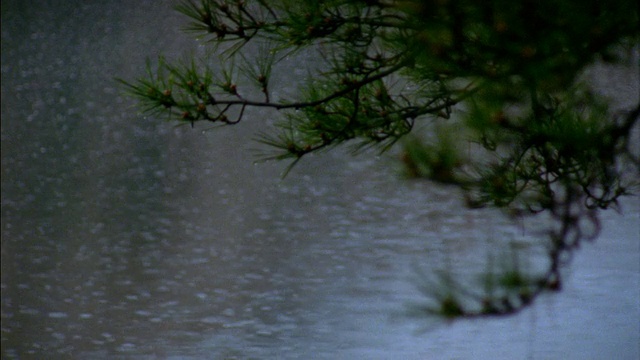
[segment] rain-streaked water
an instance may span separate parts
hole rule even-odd
[[[525,241],[535,225],[514,226],[494,212],[465,211],[455,190],[423,182],[401,181],[393,154],[379,158],[370,153],[353,158],[340,151],[303,160],[284,181],[279,176],[284,163],[253,164],[251,139],[274,114],[251,114],[237,127],[210,131],[195,130],[140,116],[129,99],[122,97],[113,77],[132,79],[144,73],[146,57],[162,53],[173,59],[185,49],[197,48],[192,38],[178,31],[183,19],[171,10],[172,1],[17,1],[5,1],[2,8],[2,359],[182,359],[243,358],[312,359],[636,359],[640,357],[640,206],[635,198],[624,201],[622,214],[604,214],[604,231],[596,243],[583,246],[567,271],[567,284],[561,293],[542,297],[533,307],[509,318],[441,323],[402,315],[406,304],[423,300],[416,286],[418,268],[425,273],[454,262],[457,269],[476,268],[486,254],[500,250],[498,238]],[[623,104],[637,100],[638,72],[633,70],[594,69],[594,77]],[[283,63],[295,77],[310,59],[301,57]],[[292,93],[294,81],[281,75],[276,93]]]

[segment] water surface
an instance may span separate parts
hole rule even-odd
[[[637,198],[623,202],[624,212],[604,215],[604,232],[595,244],[586,244],[569,267],[564,292],[543,297],[531,308],[511,318],[443,323],[403,315],[407,303],[422,302],[417,273],[440,268],[479,269],[485,254],[502,251],[503,239],[520,241],[525,248],[536,225],[514,226],[495,212],[464,211],[459,195],[449,187],[400,180],[394,155],[349,157],[342,150],[303,161],[284,181],[279,176],[284,164],[253,164],[251,137],[273,119],[273,114],[249,114],[246,122],[233,128],[211,131],[194,130],[141,116],[120,93],[112,77],[134,78],[144,72],[146,56],[162,53],[174,59],[185,49],[197,48],[190,37],[178,32],[182,19],[170,10],[171,1],[8,1],[2,7],[2,358],[153,359],[267,358],[292,359],[494,359],[498,358],[637,359],[640,355],[640,284],[639,213]],[[619,72],[596,68],[595,75],[623,103],[637,95],[637,70]],[[284,61],[294,74],[312,59],[303,57]],[[282,96],[295,91],[284,73],[276,90]]]

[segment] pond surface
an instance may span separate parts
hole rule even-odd
[[[222,130],[195,130],[140,116],[114,83],[113,76],[132,79],[144,72],[146,56],[162,53],[175,58],[185,49],[197,48],[191,38],[178,31],[183,20],[171,10],[171,1],[7,1],[2,6],[2,359],[210,359],[214,358],[343,359],[636,359],[640,357],[640,208],[636,198],[624,201],[622,213],[604,213],[604,231],[596,243],[583,246],[568,269],[563,292],[542,297],[533,307],[509,318],[447,323],[406,315],[407,304],[423,302],[419,274],[450,266],[461,270],[479,268],[484,257],[506,245],[495,237],[519,241],[525,248],[536,225],[514,226],[495,212],[465,211],[458,193],[447,187],[401,180],[395,155],[351,157],[340,151],[304,160],[285,180],[280,178],[284,163],[253,164],[254,134],[276,115],[251,113],[244,124]],[[622,106],[638,94],[638,71],[594,69],[605,91],[615,93]],[[295,76],[310,58],[284,60]],[[294,91],[289,84],[297,79],[281,79],[282,94]]]

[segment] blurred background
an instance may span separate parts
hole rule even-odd
[[[279,176],[286,163],[254,163],[255,135],[277,118],[275,113],[250,113],[240,125],[222,129],[178,127],[167,118],[145,118],[132,100],[123,96],[115,77],[131,80],[144,75],[146,58],[180,58],[184,52],[206,53],[206,45],[179,31],[185,21],[172,8],[176,1],[12,1],[3,1],[1,65],[2,233],[2,359],[99,359],[322,358],[339,359],[497,359],[501,358],[632,359],[640,358],[640,206],[636,198],[625,199],[621,213],[603,213],[603,232],[596,242],[582,247],[567,270],[565,289],[557,294],[545,295],[530,308],[512,317],[447,323],[406,314],[407,304],[422,303],[421,276],[442,267],[463,273],[481,269],[484,257],[514,242],[525,250],[532,245],[537,224],[512,224],[497,211],[465,211],[461,195],[444,185],[402,179],[397,150],[382,156],[367,154],[353,157],[341,150],[304,159],[284,180]],[[586,75],[602,93],[616,97],[615,107],[625,107],[638,100],[638,49],[631,64],[615,68],[596,65]],[[304,53],[283,60],[273,88],[281,96],[293,93],[315,57]]]

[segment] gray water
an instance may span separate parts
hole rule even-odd
[[[636,359],[640,357],[640,208],[636,198],[623,201],[623,212],[604,214],[604,231],[596,243],[583,246],[567,271],[563,292],[544,296],[529,309],[513,317],[448,323],[406,314],[407,304],[423,302],[419,274],[442,268],[477,269],[485,255],[505,246],[499,239],[514,240],[526,249],[537,224],[513,225],[493,211],[465,211],[458,193],[448,187],[400,179],[395,154],[350,156],[341,150],[305,160],[282,180],[283,163],[253,164],[254,135],[277,115],[250,113],[245,122],[233,128],[203,131],[141,116],[113,81],[113,76],[132,79],[144,73],[146,57],[162,53],[173,59],[187,49],[204,50],[179,30],[183,20],[170,9],[172,1],[4,1],[2,8],[2,359],[209,359],[213,358],[346,359]],[[623,105],[635,100],[638,70],[594,68],[595,79]],[[297,75],[312,58],[286,59],[277,92],[285,94],[295,91],[285,73]]]

